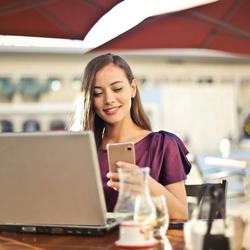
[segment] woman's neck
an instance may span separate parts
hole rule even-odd
[[[144,130],[144,129],[138,126],[131,120],[130,122],[115,124],[111,125],[107,125],[105,129],[104,136],[102,142],[102,148],[105,149],[107,144],[110,143],[114,143],[130,141],[135,142],[135,143],[140,140],[144,137],[149,133],[152,131],[150,131]]]
[[[105,129],[104,135],[104,139],[108,141],[110,142],[108,143],[115,142],[121,142],[126,141],[130,138],[132,134],[137,133],[135,132],[142,129],[133,122],[131,120],[131,122],[115,124],[111,125],[107,125]]]

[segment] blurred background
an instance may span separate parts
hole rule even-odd
[[[131,66],[139,85],[144,106],[151,119],[154,130],[164,129],[175,133],[182,138],[192,152],[214,151],[218,150],[221,139],[228,138],[237,146],[243,147],[250,136],[247,129],[244,125],[250,112],[250,62],[238,59],[217,57],[215,52],[212,56],[207,52],[199,55],[200,51],[194,51],[188,56],[183,55],[184,51],[177,51],[170,55],[165,50],[152,52],[145,51],[144,53],[113,51],[126,59]],[[40,53],[36,51],[25,53],[21,51],[14,52],[2,52],[0,66],[1,70],[0,83],[0,95],[1,101],[0,108],[1,128],[2,132],[10,130],[19,131],[62,129],[68,123],[73,107],[74,101],[80,92],[82,74],[85,66],[90,59],[98,54],[93,52],[86,55],[78,53],[67,53],[63,51],[59,53]]]
[[[249,22],[250,2],[246,0],[221,0],[194,8],[181,7],[173,10],[168,7],[143,18],[138,24],[133,24],[102,43],[87,49],[77,45],[83,38],[88,39],[86,35],[94,25],[98,26],[98,21],[103,15],[113,11],[115,7],[124,8],[124,16],[115,16],[111,23],[116,27],[125,23],[134,16],[138,17],[142,10],[137,6],[134,13],[129,7],[129,1],[50,1],[0,1],[0,132],[20,132],[64,130],[73,115],[75,101],[80,92],[83,71],[88,61],[97,55],[108,52],[117,53],[126,59],[130,65],[138,82],[145,109],[151,119],[154,130],[166,130],[177,134],[187,146],[190,152],[190,159],[196,167],[191,182],[216,181],[226,178],[230,180],[232,193],[242,193],[244,189],[242,179],[245,175],[245,169],[249,166],[250,156],[250,29]],[[9,35],[28,36],[65,39],[70,39],[70,46],[68,40],[62,41],[59,46],[41,41],[18,43],[19,37],[8,37]],[[102,29],[98,36],[102,38],[112,30],[111,25],[106,24],[107,31]],[[226,158],[233,161],[219,161]]]

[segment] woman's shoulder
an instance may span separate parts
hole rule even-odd
[[[185,154],[185,155],[188,154],[188,151],[186,147],[183,142],[176,134],[162,130],[156,132],[152,132],[148,137],[148,138],[151,142],[153,147],[150,148],[162,147],[160,148],[170,149],[171,151],[171,148],[177,148]]]
[[[161,131],[153,132],[146,133],[144,137],[136,143],[138,143],[151,141],[155,141],[159,142],[164,141],[166,142],[167,141],[171,142],[172,141],[181,141],[181,139],[176,135],[172,133],[163,130],[159,130]]]
[[[169,140],[169,142],[173,141],[171,142],[177,141],[181,141],[181,139],[175,134],[167,131],[161,130],[160,131],[154,132],[152,132],[149,136],[150,139],[155,141],[156,140],[163,140],[168,142]]]
[[[173,170],[173,172],[176,172],[176,169],[183,169],[179,172],[182,173],[184,168],[186,175],[190,170],[191,166],[186,156],[189,153],[186,147],[180,138],[176,134],[161,130],[156,132],[152,132],[145,137],[136,145],[136,149],[139,156],[149,157],[149,165],[154,166],[159,172],[159,166],[164,166],[169,170],[165,170],[169,173]],[[166,184],[168,182],[162,181]]]

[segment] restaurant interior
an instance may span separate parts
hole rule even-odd
[[[86,1],[56,1],[36,0],[18,1],[0,1],[0,133],[66,131],[76,112],[79,98],[81,98],[81,83],[84,69],[90,59],[97,55],[109,52],[120,55],[128,61],[135,75],[140,91],[143,105],[151,121],[154,131],[165,130],[178,135],[189,150],[188,158],[192,164],[191,172],[185,181],[186,186],[199,185],[210,183],[224,185],[224,214],[218,219],[230,219],[234,227],[234,235],[230,237],[230,249],[250,249],[249,235],[250,231],[250,28],[250,1],[244,0],[190,1],[190,3],[170,6],[166,4],[157,8],[155,4],[149,5],[148,13],[140,13],[142,1]],[[73,236],[53,238],[46,235],[8,233],[0,232],[0,249],[62,249],[116,249],[120,247],[113,244],[118,237],[116,232],[105,238],[77,237]],[[199,218],[195,218],[198,193],[193,197],[188,197],[190,219],[182,229],[168,230],[167,235],[170,245],[161,246],[149,245],[153,249],[210,249],[193,243],[196,236],[186,232],[191,231],[192,223],[200,223]],[[104,17],[113,14],[112,20]],[[219,249],[215,242],[212,249]],[[112,30],[111,25],[121,28]],[[187,187],[187,194],[192,193]]]

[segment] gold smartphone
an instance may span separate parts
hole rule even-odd
[[[120,161],[124,161],[129,163],[136,164],[135,158],[135,154],[134,143],[132,142],[123,142],[125,143],[121,143],[107,144],[107,151],[109,168],[110,172],[117,172],[117,169],[116,162]]]

